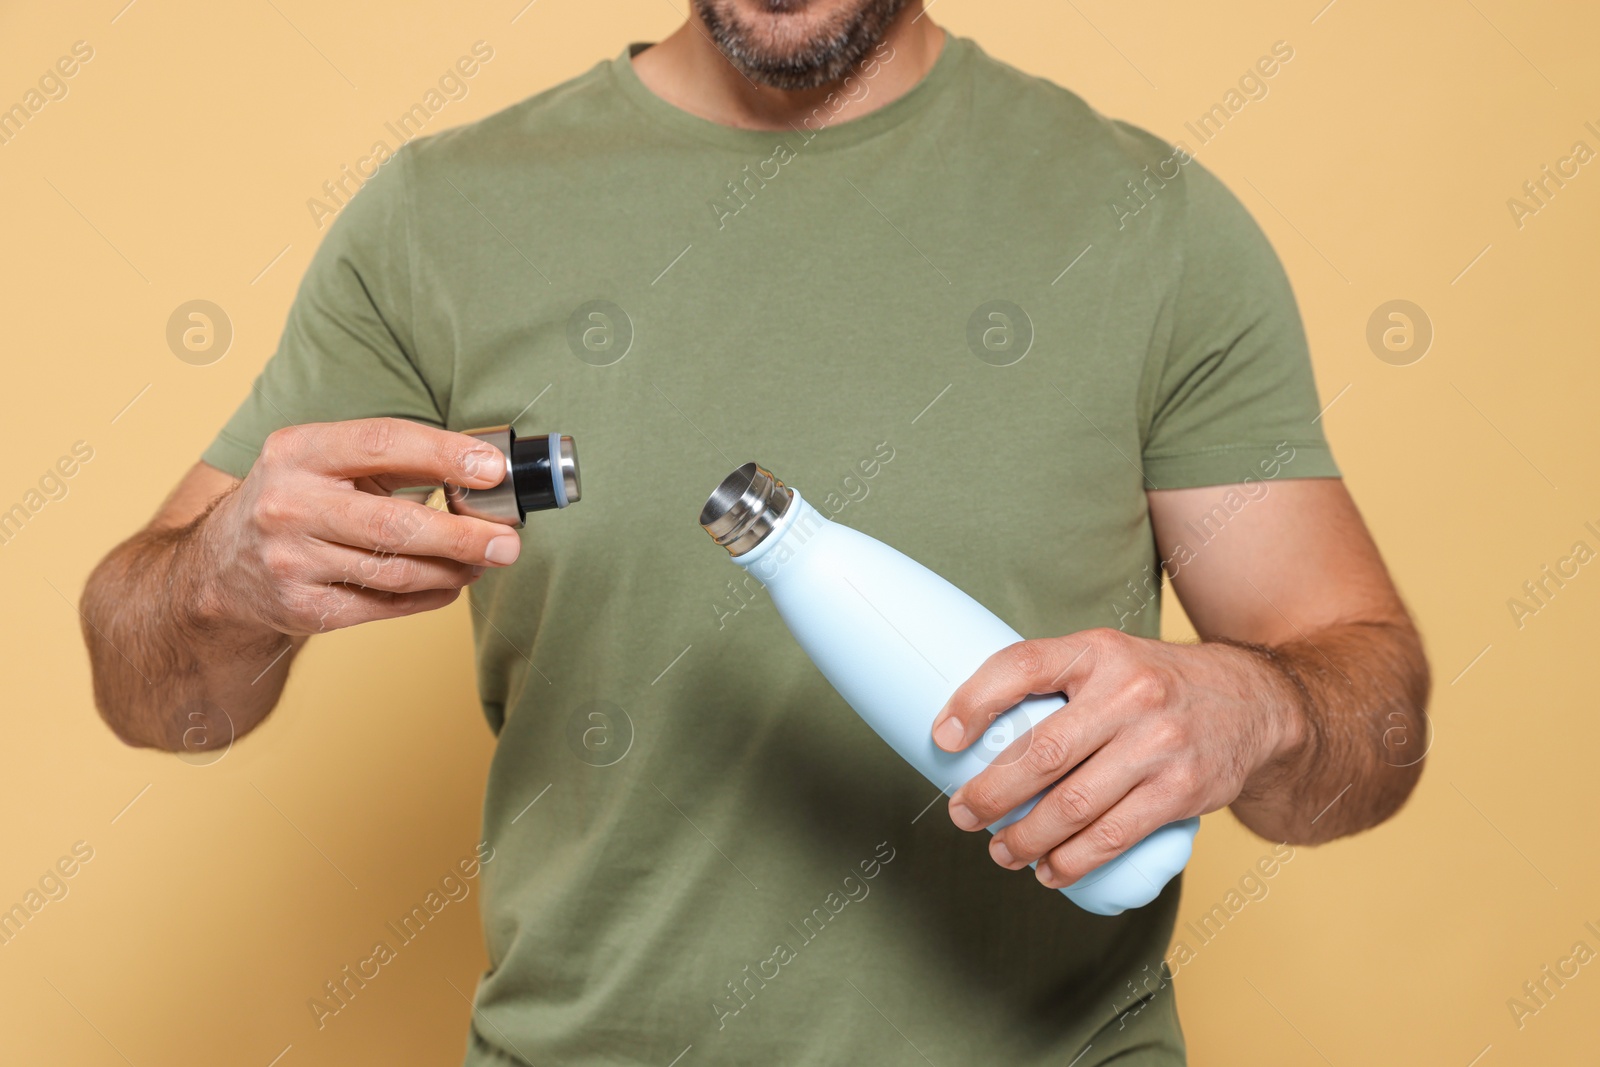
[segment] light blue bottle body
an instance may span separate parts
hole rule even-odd
[[[850,706],[901,756],[947,795],[998,758],[1013,741],[1067,702],[1059,695],[1029,697],[999,717],[980,740],[960,753],[946,753],[931,740],[932,721],[954,691],[993,653],[1023,639],[1000,619],[951,583],[894,549],[852,528],[830,522],[793,489],[793,502],[758,546],[734,559],[767,587],[777,610],[803,649]],[[1151,902],[1188,861],[1199,820],[1191,818],[1162,827],[1116,858],[1061,891],[1091,913],[1110,916]],[[991,833],[1023,817],[1038,800],[1036,796],[989,827]]]

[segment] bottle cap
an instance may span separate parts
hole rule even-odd
[[[510,425],[463,431],[493,446],[506,456],[506,474],[496,485],[483,489],[471,489],[447,483],[444,487],[449,511],[521,528],[528,512],[564,508],[581,499],[581,483],[575,445],[572,437],[556,433],[519,437]]]
[[[772,473],[752,461],[742,465],[724,479],[709,497],[700,514],[699,522],[716,543],[726,548],[732,557],[742,555],[759,545],[789,508],[793,494]]]

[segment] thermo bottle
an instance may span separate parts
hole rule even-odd
[[[753,462],[729,475],[714,491],[700,514],[700,523],[737,563],[762,582],[795,639],[845,700],[894,750],[947,795],[999,757],[1009,744],[1066,703],[1062,695],[1030,696],[997,718],[980,741],[960,753],[947,753],[933,744],[932,721],[957,687],[994,653],[1022,639],[1013,629],[951,583],[882,542],[824,517],[796,491]],[[1114,859],[1062,890],[1075,903],[1094,914],[1113,915],[1150,903],[1188,861],[1199,820],[1191,818],[1162,827]],[[992,833],[1024,816],[1040,798],[1036,796],[989,827]]]

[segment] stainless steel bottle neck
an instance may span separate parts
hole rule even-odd
[[[709,535],[733,556],[740,556],[754,549],[768,536],[792,504],[793,493],[770,472],[753,462],[747,462],[727,476],[710,496],[700,514],[699,522]]]

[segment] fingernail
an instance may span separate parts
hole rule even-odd
[[[957,803],[950,806],[949,812],[953,822],[960,828],[967,830],[974,830],[978,828],[979,824],[978,820],[968,807],[961,803]]]
[[[955,751],[959,749],[964,738],[964,729],[961,723],[954,718],[948,718],[938,726],[934,732],[934,739],[939,746],[949,751]]]
[[[1036,874],[1040,882],[1048,886],[1052,885],[1054,878],[1053,870],[1047,860],[1042,859],[1037,863],[1036,870]]]
[[[992,857],[999,865],[1010,868],[1015,863],[1015,859],[1003,841],[997,838],[991,842],[990,852]]]
[[[463,457],[462,468],[468,478],[493,478],[504,474],[506,467],[506,458],[498,449],[478,449],[466,453]]]
[[[481,576],[487,568],[483,566],[472,566],[471,571],[472,577],[475,579]]]
[[[509,535],[503,535],[494,538],[489,542],[485,550],[485,558],[491,563],[506,565],[515,562],[520,553],[520,541],[517,537]]]

